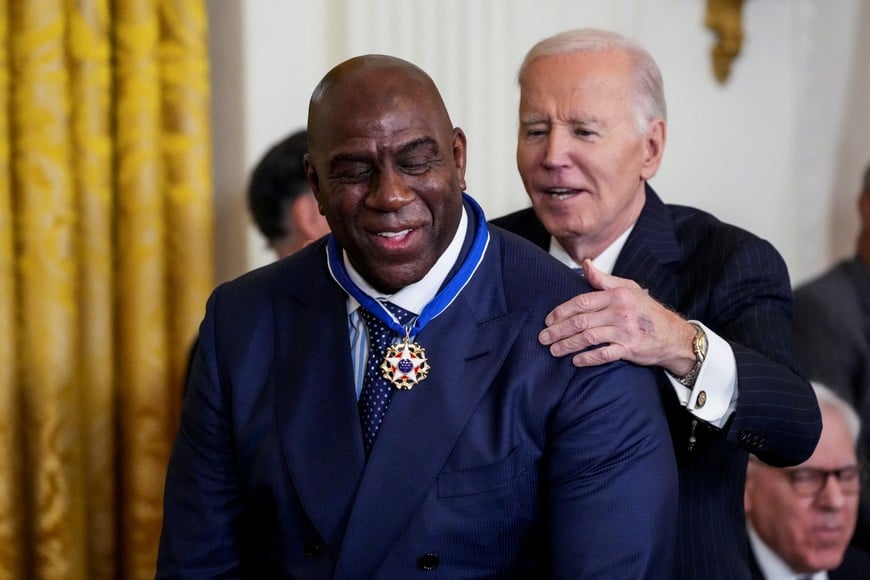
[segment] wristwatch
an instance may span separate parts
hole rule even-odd
[[[707,355],[708,345],[707,337],[702,327],[698,323],[689,322],[695,329],[695,335],[693,339],[692,346],[693,352],[696,358],[696,362],[687,374],[682,377],[676,377],[677,381],[689,388],[693,387],[703,363]]]

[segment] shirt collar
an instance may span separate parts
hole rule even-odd
[[[468,228],[467,210],[464,205],[459,225],[455,234],[449,245],[426,275],[421,280],[403,288],[391,295],[385,294],[373,288],[354,268],[350,262],[346,252],[342,251],[344,265],[351,280],[365,293],[378,300],[388,300],[394,304],[417,315],[421,313],[424,307],[435,297],[453,266],[459,257]],[[348,295],[348,314],[354,311],[360,306],[357,300]]]
[[[806,575],[794,572],[769,546],[768,547],[747,521],[747,529],[752,549],[759,567],[762,572],[765,579],[770,580],[795,580]],[[826,571],[820,571],[811,575],[812,580],[828,580],[828,576]]]
[[[592,259],[593,264],[600,270],[607,274],[611,274],[615,266],[616,261],[626,242],[629,235],[635,226],[633,225],[622,234],[615,240],[598,256]],[[550,255],[571,268],[580,268],[581,264],[577,264],[555,237],[551,236],[549,250]]]

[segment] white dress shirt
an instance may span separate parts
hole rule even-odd
[[[433,300],[459,257],[465,238],[468,226],[468,218],[464,205],[458,229],[451,242],[427,274],[419,281],[403,288],[390,296],[375,289],[356,271],[343,250],[343,261],[349,277],[364,293],[380,301],[388,301],[418,316],[429,302]],[[357,399],[361,391],[368,353],[367,327],[357,311],[361,304],[349,294],[347,303],[348,320]]]
[[[828,580],[828,575],[826,571],[821,571],[811,574],[800,574],[795,572],[768,546],[764,542],[747,521],[747,529],[752,549],[759,567],[766,580],[803,580],[806,578],[813,580]]]

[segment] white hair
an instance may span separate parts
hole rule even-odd
[[[859,416],[851,405],[832,390],[826,386],[816,382],[811,383],[820,407],[826,405],[840,414],[846,425],[853,439],[853,442],[857,442],[860,433],[861,425]]]
[[[641,132],[649,122],[658,119],[666,120],[667,115],[662,76],[659,68],[652,56],[640,45],[617,33],[593,28],[583,28],[566,31],[537,42],[527,53],[520,67],[517,78],[521,87],[528,67],[532,61],[540,57],[561,54],[618,51],[624,52],[631,60],[634,72],[636,103],[636,124]]]

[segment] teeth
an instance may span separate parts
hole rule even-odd
[[[576,192],[572,189],[566,188],[552,188],[547,190],[548,193],[551,197],[561,201],[568,199]]]
[[[406,235],[412,230],[408,229],[397,232],[382,232],[377,235],[384,237],[391,238],[398,237]]]

